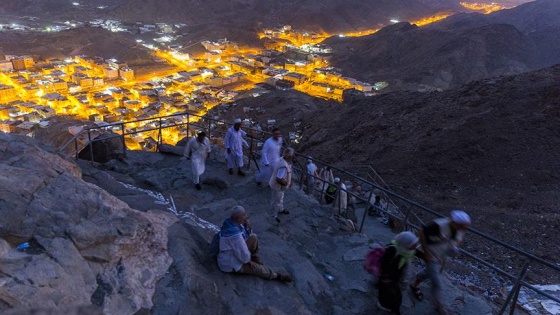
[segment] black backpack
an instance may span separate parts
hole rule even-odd
[[[331,204],[335,199],[336,194],[337,190],[337,186],[332,184],[329,184],[325,194],[325,201],[327,204]]]

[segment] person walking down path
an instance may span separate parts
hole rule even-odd
[[[277,222],[281,222],[277,214],[289,214],[289,211],[284,208],[284,193],[291,186],[292,170],[292,162],[295,152],[291,147],[284,149],[282,158],[278,160],[274,169],[272,176],[269,181],[269,185],[272,189],[271,198],[270,202],[272,215]]]
[[[200,180],[200,176],[205,172],[205,165],[206,161],[209,157],[211,150],[210,144],[205,132],[203,131],[198,133],[197,137],[190,139],[185,147],[184,156],[191,161],[193,181],[197,190],[201,190]]]
[[[424,228],[418,231],[418,235],[421,243],[421,249],[425,263],[425,268],[416,274],[414,281],[409,285],[415,297],[419,300],[423,300],[423,294],[419,287],[420,283],[428,279],[431,281],[431,290],[436,311],[440,314],[449,314],[442,303],[441,292],[442,284],[441,273],[448,255],[457,255],[459,251],[458,247],[463,240],[466,230],[471,226],[471,220],[469,215],[465,212],[461,210],[452,210],[449,218],[439,218],[432,221]]]
[[[283,142],[279,128],[272,129],[272,137],[268,138],[264,143],[262,150],[261,157],[261,168],[259,173],[255,176],[255,180],[260,187],[264,183],[268,183],[272,175],[272,173],[277,162],[280,158],[281,147]]]
[[[306,183],[307,189],[306,193],[309,195],[314,195],[314,193],[316,178],[318,178],[319,174],[318,173],[318,169],[316,165],[311,158],[312,157],[308,157],[306,167],[306,177],[307,175]]]
[[[380,260],[380,274],[378,283],[379,301],[378,306],[383,310],[391,312],[396,315],[401,315],[400,309],[402,302],[403,296],[402,292],[406,292],[406,281],[409,280],[412,268],[410,265],[410,260],[414,255],[419,244],[419,238],[412,232],[406,231],[397,234],[386,249]]]
[[[246,132],[241,129],[241,118],[236,118],[233,125],[228,130],[224,139],[224,142],[226,150],[226,157],[228,168],[229,174],[232,175],[233,173],[233,168],[237,168],[237,174],[241,176],[245,176],[245,174],[242,170],[243,165],[243,149],[244,137],[246,136]]]
[[[259,257],[256,255],[259,247],[257,235],[252,232],[251,223],[247,220],[245,209],[241,206],[236,206],[232,208],[231,216],[224,221],[220,230],[219,252],[217,258],[219,268],[222,272],[252,275],[255,275],[268,280],[277,280],[283,282],[291,282],[292,279],[290,275],[275,272],[270,268],[262,264]]]
[[[338,177],[334,179],[334,184],[336,187],[336,191],[334,195],[334,200],[332,203],[333,211],[337,214],[345,214],[347,207],[348,194],[347,193],[347,186],[342,182],[340,178],[339,179]]]

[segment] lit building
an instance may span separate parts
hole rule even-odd
[[[66,91],[68,90],[68,86],[67,82],[59,79],[51,80],[54,90],[58,92],[59,91]]]
[[[116,68],[110,67],[106,67],[103,69],[105,77],[108,79],[114,79],[118,77],[119,76],[119,72]]]
[[[294,82],[295,85],[299,85],[303,83],[307,80],[307,77],[305,75],[298,73],[292,73],[294,72],[283,75],[283,79],[285,80]]]
[[[79,85],[81,88],[92,87],[93,85],[93,79],[84,74],[80,73],[76,73],[72,75],[72,79],[74,83]]]
[[[92,78],[94,88],[95,87],[99,87],[104,85],[104,81],[103,78],[97,77],[93,77],[95,78]]]
[[[119,76],[126,81],[133,81],[134,79],[134,72],[132,69],[128,68],[120,68],[119,71]]]
[[[0,131],[3,132],[8,133],[12,133],[16,131],[17,129],[17,125],[21,123],[22,122],[16,121],[10,121],[2,120],[4,121],[0,121]]]
[[[13,70],[13,65],[11,61],[5,60],[0,60],[0,71],[3,72],[8,72]]]
[[[0,84],[0,101],[8,101],[13,99],[17,97],[17,93],[16,89],[12,86],[8,85]]]
[[[33,58],[29,56],[21,56],[11,60],[13,67],[13,69],[17,71],[21,70],[25,70],[30,68],[34,66],[35,64]]]

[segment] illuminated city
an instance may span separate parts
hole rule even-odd
[[[139,34],[154,33],[153,42],[137,38],[137,43],[150,51],[154,60],[172,67],[139,76],[128,65],[117,60],[90,56],[69,56],[65,59],[53,59],[37,62],[30,56],[7,55],[0,63],[0,125],[2,131],[31,134],[36,127],[48,127],[48,119],[54,116],[68,115],[80,120],[88,120],[100,126],[113,123],[164,116],[188,111],[202,116],[215,106],[234,101],[239,92],[254,89],[258,83],[277,89],[293,89],[315,97],[338,101],[342,101],[344,91],[353,88],[370,96],[387,86],[387,82],[363,82],[344,76],[341,70],[329,66],[332,48],[320,43],[332,36],[347,37],[364,36],[376,33],[378,29],[340,34],[312,33],[293,29],[288,25],[276,28],[264,28],[259,34],[264,48],[241,47],[226,39],[200,41],[206,52],[193,56],[182,47],[174,44],[176,30],[186,26],[181,24],[154,23],[138,26]],[[55,32],[83,26],[81,22],[67,21],[60,25],[34,28],[16,24],[0,26],[5,30]],[[119,21],[98,19],[88,22],[89,26],[103,28],[113,32],[128,32],[128,27]],[[446,18],[452,13],[441,13],[410,22],[420,27]],[[170,129],[163,132],[163,142],[175,144],[181,137],[180,130]],[[142,141],[142,134],[126,141],[131,149],[140,148],[138,143]],[[142,127],[128,123],[127,128]],[[399,23],[398,19],[392,19],[390,23]],[[470,4],[480,10],[481,6]]]

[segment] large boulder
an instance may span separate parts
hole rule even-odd
[[[132,314],[141,308],[150,309],[157,281],[164,275],[172,261],[167,251],[167,228],[176,220],[174,216],[155,211],[141,212],[132,209],[125,203],[96,186],[85,182],[81,178],[81,171],[76,165],[41,147],[30,138],[0,134],[0,237],[6,240],[8,245],[4,244],[0,261],[1,286],[0,291],[0,314],[8,309],[21,308],[58,308],[94,305],[102,308],[105,314]],[[18,258],[11,254],[16,246],[25,241],[31,245]]]
[[[126,148],[124,144],[120,135],[111,132],[100,135],[91,141],[91,145],[92,146],[88,145],[78,153],[78,158],[86,160],[91,160],[93,154],[93,161],[100,163],[105,163],[113,159],[123,159]]]

